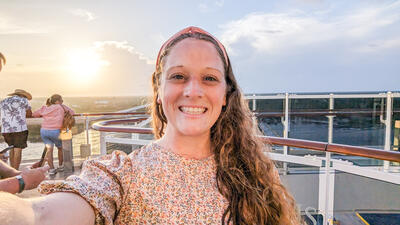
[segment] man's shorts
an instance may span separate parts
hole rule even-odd
[[[62,141],[59,139],[60,131],[59,129],[55,130],[49,130],[41,128],[40,132],[41,136],[42,139],[45,145],[50,147],[54,147],[54,145],[59,148],[63,147],[62,146]]]
[[[4,137],[5,141],[10,147],[12,144],[15,148],[19,148],[23,149],[27,147],[28,134],[28,130],[27,130],[20,132],[6,133],[2,133],[3,137]]]

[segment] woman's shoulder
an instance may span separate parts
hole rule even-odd
[[[52,106],[54,105],[49,106],[43,105],[42,107],[38,109],[33,112],[34,116],[38,116],[40,113],[40,116],[44,116],[54,111],[56,109]]]
[[[49,106],[43,106],[44,110],[51,112],[54,111],[60,111],[58,110],[63,109],[58,105],[60,104],[53,104]]]
[[[139,148],[134,150],[128,154],[120,150],[116,150],[109,154],[102,156],[86,161],[86,164],[90,164],[95,165],[102,167],[106,167],[110,170],[119,170],[128,167],[132,167],[133,165],[145,163],[152,159],[159,158],[161,157],[159,153],[152,143],[151,143]]]
[[[132,151],[128,156],[133,161],[141,163],[151,160],[162,158],[162,153],[155,143],[152,142],[148,144],[143,146],[142,147]]]
[[[68,106],[63,104],[59,104],[61,109],[64,111],[66,111],[64,110],[70,111],[71,114],[74,114],[75,113],[73,109],[72,109]]]

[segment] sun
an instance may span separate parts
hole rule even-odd
[[[90,49],[75,49],[71,50],[67,53],[68,63],[67,67],[70,72],[75,77],[80,79],[89,80],[95,76],[103,66],[107,66],[109,62],[102,60],[97,52],[93,49],[89,48]]]

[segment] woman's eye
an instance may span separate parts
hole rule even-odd
[[[179,74],[180,73],[176,74],[172,74],[171,77],[170,75],[168,79],[171,80],[184,80],[185,79],[185,75]]]
[[[206,76],[204,79],[207,81],[217,81],[217,79],[211,76]]]
[[[172,74],[171,79],[181,80],[185,78],[183,75],[179,74],[174,74],[176,75],[173,75]]]

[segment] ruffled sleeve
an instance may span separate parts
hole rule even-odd
[[[127,196],[128,189],[131,182],[132,166],[131,159],[124,152],[114,151],[112,154],[104,156],[94,160],[89,160],[84,162],[80,176],[73,175],[69,177],[64,181],[52,183],[48,182],[43,182],[39,187],[39,191],[44,194],[48,194],[56,192],[69,192],[78,194],[82,197],[93,207],[96,217],[96,224],[104,224],[108,225],[113,224],[113,221],[121,208],[121,206]]]

